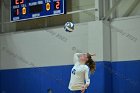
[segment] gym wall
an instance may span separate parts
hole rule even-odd
[[[96,72],[91,77],[91,85],[88,90],[91,93],[125,93],[123,92],[132,93],[139,93],[140,91],[139,87],[140,81],[140,75],[139,71],[140,59],[139,55],[140,51],[139,34],[140,36],[139,29],[139,23],[140,25],[139,17],[132,17],[128,18],[116,19],[110,25],[108,22],[96,21],[86,23],[76,24],[74,33],[68,33],[64,31],[63,27],[60,27],[48,29],[40,29],[35,31],[12,33],[0,35],[0,69],[1,67],[0,74],[0,91],[3,93],[47,93],[47,89],[52,89],[54,93],[69,93],[68,86],[70,75],[71,69],[73,64],[72,59],[73,61],[73,54],[77,52],[85,52],[96,53],[96,58],[95,58],[97,66]]]

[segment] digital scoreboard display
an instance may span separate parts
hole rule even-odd
[[[11,22],[19,21],[24,20],[33,19],[43,17],[58,15],[66,13],[65,12],[65,0],[11,0]]]

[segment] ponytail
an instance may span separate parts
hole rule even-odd
[[[89,68],[91,73],[95,73],[94,72],[96,68],[96,64],[95,61],[93,61],[91,56],[94,56],[88,53],[87,54],[88,62],[87,60],[86,64]]]

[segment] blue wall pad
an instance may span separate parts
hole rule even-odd
[[[112,86],[113,92],[111,93],[140,93],[140,60],[136,60],[132,61],[128,61],[114,62],[112,64],[112,72],[115,72],[112,75],[112,82],[113,88]]]
[[[68,89],[68,85],[70,77],[70,73],[71,71],[72,65],[66,65],[64,66],[54,66],[46,67],[30,68],[14,69],[4,70],[0,70],[0,92],[3,93],[47,93],[48,89],[52,89],[53,93],[70,93],[70,91]],[[138,61],[125,61],[115,62],[101,61],[96,63],[97,65],[96,71],[93,76],[92,74],[91,76],[91,84],[89,88],[88,89],[88,93],[140,93],[140,87],[139,89],[140,83],[140,61],[136,60]]]
[[[49,89],[52,89],[53,93],[70,93],[70,91],[68,89],[68,85],[70,77],[70,73],[71,71],[72,65],[67,65],[65,66],[54,66],[48,67],[30,68],[17,69],[5,70],[1,70],[0,73],[1,77],[0,78],[0,84],[1,86],[0,91],[6,93],[47,93],[48,88]],[[103,78],[106,76],[104,72],[106,72],[104,68],[104,64],[108,62],[97,62],[97,68],[95,73],[93,74],[95,75],[91,75],[91,84],[88,90],[88,93],[104,93],[106,87],[109,88],[107,87],[109,86],[105,86],[105,79],[107,79],[108,78]]]

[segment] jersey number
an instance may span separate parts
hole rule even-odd
[[[76,75],[75,74],[76,70],[74,69],[72,69],[72,74]]]

